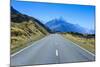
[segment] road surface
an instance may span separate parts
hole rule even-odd
[[[29,47],[25,48],[18,52],[12,55],[11,56],[11,66],[24,65],[30,65],[45,64],[56,64],[61,63],[80,62],[89,61],[93,61],[95,60],[95,56],[91,53],[81,48],[75,44],[68,40],[63,38],[60,34],[53,34],[49,35],[42,39],[30,45]]]

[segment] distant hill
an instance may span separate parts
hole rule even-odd
[[[53,32],[76,32],[84,34],[93,34],[95,32],[93,30],[89,30],[84,28],[77,24],[72,24],[66,21],[62,18],[58,19],[54,19],[46,23],[45,25],[50,28]]]
[[[32,42],[40,39],[49,34],[49,30],[50,32],[49,28],[48,28],[38,20],[34,18],[27,15],[23,14],[16,10],[12,7],[11,8],[11,47],[12,53],[15,52],[16,52],[16,50],[24,46],[26,46],[26,44],[31,42],[32,40]]]

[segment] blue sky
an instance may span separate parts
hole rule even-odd
[[[36,18],[44,23],[44,24],[49,21],[53,19],[62,17],[63,18],[68,22],[73,24],[77,24],[85,28],[90,29],[94,29],[95,27],[94,28],[95,22],[95,6],[88,6],[84,5],[86,6],[80,5],[66,4],[54,4],[46,3],[32,2],[24,2],[12,0],[11,5],[17,10],[22,13],[33,17]]]

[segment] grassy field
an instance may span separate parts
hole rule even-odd
[[[87,37],[86,35],[84,36],[74,34],[68,33],[62,33],[63,37],[67,38],[68,39],[82,47],[91,52],[95,54],[95,38],[93,37]]]

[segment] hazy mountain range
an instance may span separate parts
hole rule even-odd
[[[76,24],[72,24],[66,21],[62,18],[58,18],[60,19],[54,19],[46,23],[45,25],[50,28],[53,32],[76,32],[84,34],[94,34],[96,32],[94,30],[90,30],[80,26],[81,25]]]

